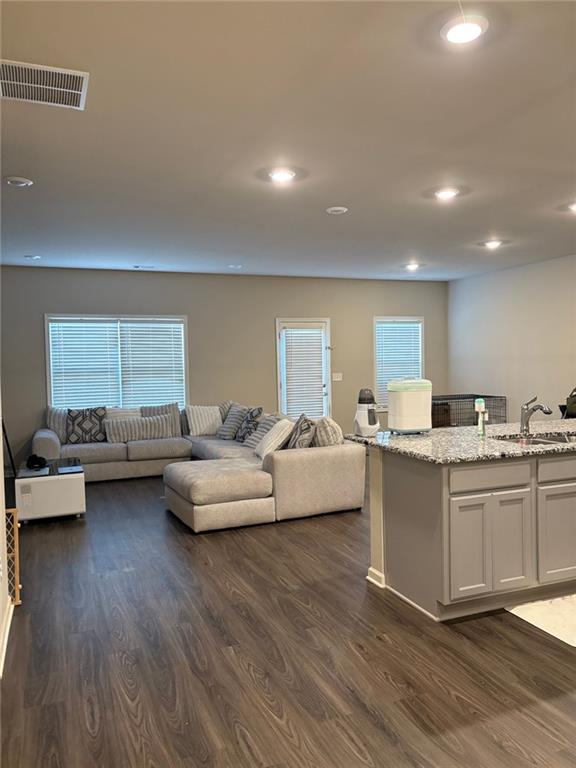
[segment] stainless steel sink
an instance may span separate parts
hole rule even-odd
[[[576,434],[570,433],[564,433],[548,433],[540,435],[534,435],[526,437],[520,435],[494,436],[494,438],[502,441],[514,443],[523,446],[542,445],[569,444],[576,444]]]

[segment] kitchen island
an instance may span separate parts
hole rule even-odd
[[[374,438],[346,437],[368,446],[369,462],[370,565],[367,580],[398,595],[437,621],[451,619],[526,602],[576,592],[576,420],[533,422],[530,442],[519,441],[519,424],[488,426],[486,438],[478,435],[475,427],[435,429],[423,435],[398,436],[383,431]]]

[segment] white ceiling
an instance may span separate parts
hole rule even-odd
[[[246,274],[387,278],[406,277],[402,266],[413,258],[426,264],[417,279],[447,279],[576,253],[576,216],[557,209],[576,198],[576,2],[470,3],[465,7],[484,13],[491,25],[486,37],[464,50],[450,48],[438,35],[443,23],[457,13],[457,3],[321,3],[3,2],[3,58],[89,71],[90,79],[86,112],[3,101],[3,174],[27,175],[36,182],[30,190],[3,189],[3,263],[31,264],[24,255],[42,255],[39,266],[131,269],[136,264],[182,272],[231,272],[227,265],[241,263]],[[278,189],[258,179],[258,170],[278,163],[304,168],[309,175],[289,188]],[[426,190],[448,184],[462,184],[472,191],[447,206],[425,196]],[[493,235],[512,242],[496,252],[487,252],[476,244]],[[349,214],[337,217],[324,213],[332,204],[349,206]]]

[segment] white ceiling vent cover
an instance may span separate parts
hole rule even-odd
[[[89,73],[5,60],[0,60],[0,94],[2,98],[65,107],[84,111],[85,106]]]

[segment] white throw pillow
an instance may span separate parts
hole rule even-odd
[[[283,419],[276,423],[264,436],[258,444],[255,449],[256,454],[263,459],[266,455],[279,449],[288,441],[294,428],[294,422],[287,419]]]
[[[185,408],[189,429],[189,434],[192,436],[215,435],[222,424],[222,416],[220,406],[187,405]]]

